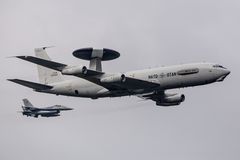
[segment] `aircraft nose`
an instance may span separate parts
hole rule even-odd
[[[73,108],[65,107],[65,110],[73,110]]]
[[[229,70],[224,70],[223,73],[226,77],[228,75],[232,72]]]
[[[220,72],[222,72],[221,75],[216,81],[219,82],[223,81],[231,72],[229,70],[225,69]]]

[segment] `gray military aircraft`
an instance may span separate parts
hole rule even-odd
[[[202,85],[223,81],[230,72],[230,71],[221,65],[213,63],[195,63],[161,67],[121,73],[107,73],[102,71],[102,61],[112,60],[117,58],[121,55],[114,50],[103,48],[105,49],[99,49],[87,48],[79,49],[73,52],[74,56],[81,59],[90,61],[89,67],[78,65],[80,66],[73,66],[62,63],[51,61],[46,52],[46,47],[35,49],[36,57],[32,56],[16,56],[17,58],[37,64],[40,83],[31,82],[19,79],[8,79],[8,80],[33,89],[34,91],[60,95],[80,97],[85,97],[95,99],[105,97],[116,97],[134,95],[147,100],[149,99],[155,101],[158,106],[171,106],[178,105],[185,100],[185,95],[176,93],[172,94],[167,93],[164,91],[171,89],[179,88]],[[76,78],[64,80],[64,75],[79,77],[76,80]]]
[[[60,116],[60,111],[65,111],[72,110],[72,108],[70,108],[60,105],[56,105],[48,107],[40,108],[35,107],[30,103],[28,99],[23,99],[24,106],[22,106],[23,111],[21,113],[24,115],[32,117],[38,118],[38,116],[47,117],[53,117]]]

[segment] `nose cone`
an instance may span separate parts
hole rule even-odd
[[[73,110],[73,108],[71,108],[61,105],[56,106],[59,107],[57,109],[64,111],[69,110]]]
[[[73,110],[73,108],[65,107],[64,105],[63,110]]]
[[[223,70],[222,71],[221,76],[215,81],[220,82],[224,80],[231,72],[229,70],[225,69]]]
[[[225,74],[226,76],[230,74],[232,72],[228,70],[225,70]]]
[[[73,110],[73,108],[66,108],[66,110]]]

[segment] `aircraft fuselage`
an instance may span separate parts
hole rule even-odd
[[[125,90],[120,91],[118,90],[115,92],[107,89],[101,86],[86,80],[78,78],[60,82],[52,84],[50,85],[55,86],[51,90],[41,91],[39,92],[45,92],[60,95],[72,96],[81,97],[95,98],[106,97],[113,97],[131,95],[141,94],[170,89],[180,88],[194,86],[203,85],[215,82],[224,80],[224,78],[231,72],[224,67],[211,63],[193,63],[191,64],[186,64],[155,68],[142,70],[133,71],[124,73],[125,77],[129,77],[159,84],[159,86],[154,88],[149,89]]]

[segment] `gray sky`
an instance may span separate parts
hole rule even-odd
[[[240,110],[238,105],[240,76],[239,71],[240,47],[240,2],[236,0],[162,0],[132,1],[126,0],[116,1],[112,0],[60,1],[43,0],[39,1],[27,0],[18,1],[10,0],[0,0],[0,44],[1,52],[0,57],[1,87],[0,92],[1,100],[0,123],[0,159],[6,160],[22,159],[27,160],[34,159],[38,160],[47,159],[110,159],[136,159],[140,160],[150,159],[157,160],[161,159],[170,160],[214,160],[236,160],[240,159]],[[232,71],[230,76],[222,83],[217,83],[205,86],[176,90],[174,91],[186,94],[186,101],[179,106],[166,108],[155,106],[154,102],[141,100],[135,97],[109,98],[95,100],[51,95],[36,93],[29,89],[6,81],[7,78],[19,78],[38,82],[36,66],[17,59],[7,59],[8,56],[28,54],[33,56],[33,48],[54,45],[55,48],[48,49],[48,53],[54,60],[70,64],[87,64],[87,62],[72,57],[72,51],[81,47],[110,48],[119,51],[121,55],[120,59],[102,64],[104,71],[125,71],[166,65],[206,61],[220,63]],[[18,112],[22,103],[21,99],[26,97],[36,105],[45,105],[62,104],[74,108],[76,110],[63,113],[61,117],[53,118],[41,118],[37,119],[24,117]]]

